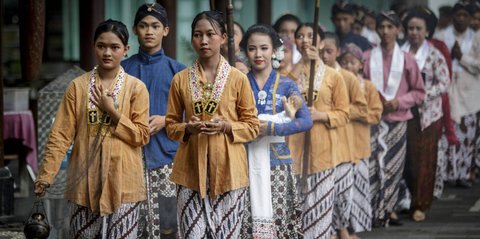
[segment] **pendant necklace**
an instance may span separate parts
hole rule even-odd
[[[258,104],[263,105],[266,103],[267,94],[266,91],[262,90],[258,92]]]

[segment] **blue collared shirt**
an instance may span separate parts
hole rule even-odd
[[[151,55],[140,49],[138,53],[120,63],[127,73],[138,78],[144,82],[149,92],[150,105],[149,110],[150,115],[166,115],[168,98],[169,91],[173,77],[176,73],[186,68],[184,65],[166,56],[163,49]],[[144,152],[148,169],[154,169],[172,163],[178,146],[178,142],[170,140],[167,136],[164,128],[156,134],[150,137],[150,142],[144,148]]]

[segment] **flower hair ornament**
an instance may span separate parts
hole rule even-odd
[[[277,48],[275,53],[273,54],[272,59],[272,66],[274,69],[278,69],[280,66],[281,61],[284,59],[284,52],[285,48],[283,44],[283,40],[280,39],[280,40],[282,43],[282,45]]]

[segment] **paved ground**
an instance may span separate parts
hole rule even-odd
[[[427,215],[427,219],[423,222],[418,223],[408,219],[408,215],[401,215],[404,225],[399,227],[392,227],[377,229],[371,232],[359,234],[362,239],[480,239],[480,184],[476,184],[470,189],[464,189],[447,186],[443,197],[435,201],[431,210]],[[22,232],[23,229],[20,223],[11,223],[5,224],[5,221],[0,221],[0,239],[20,239],[24,238]],[[25,201],[23,208],[31,208],[32,202]],[[20,205],[16,205],[16,210],[23,207]]]
[[[427,214],[426,220],[422,222],[415,222],[409,219],[408,215],[401,215],[404,225],[399,227],[391,226],[387,228],[375,229],[371,232],[359,234],[362,239],[405,239],[403,238],[416,239],[480,239],[480,184],[475,184],[472,188],[468,189],[458,188],[450,186],[446,186],[443,197],[435,201],[431,209]]]

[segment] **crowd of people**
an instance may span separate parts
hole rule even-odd
[[[397,213],[407,211],[413,221],[424,221],[435,197],[440,198],[445,182],[468,189],[480,176],[480,105],[477,101],[480,90],[480,32],[480,3],[476,1],[460,1],[451,6],[442,6],[438,20],[430,9],[420,6],[408,9],[394,4],[391,11],[374,12],[362,6],[340,1],[330,9],[335,31],[328,31],[318,23],[304,22],[290,13],[281,17],[273,25],[255,24],[246,30],[238,23],[234,23],[235,63],[232,67],[226,59],[228,50],[225,17],[220,11],[204,11],[194,17],[191,27],[191,45],[199,57],[188,67],[165,55],[162,42],[169,33],[169,23],[166,10],[159,3],[145,3],[137,10],[132,29],[141,46],[137,53],[127,58],[129,33],[124,23],[110,19],[100,23],[95,32],[93,43],[98,66],[72,81],[65,93],[57,113],[35,185],[35,193],[42,197],[48,190],[71,143],[73,148],[69,162],[66,197],[70,208],[70,232],[73,238],[358,238],[356,233],[369,231],[377,227],[403,225]]]

